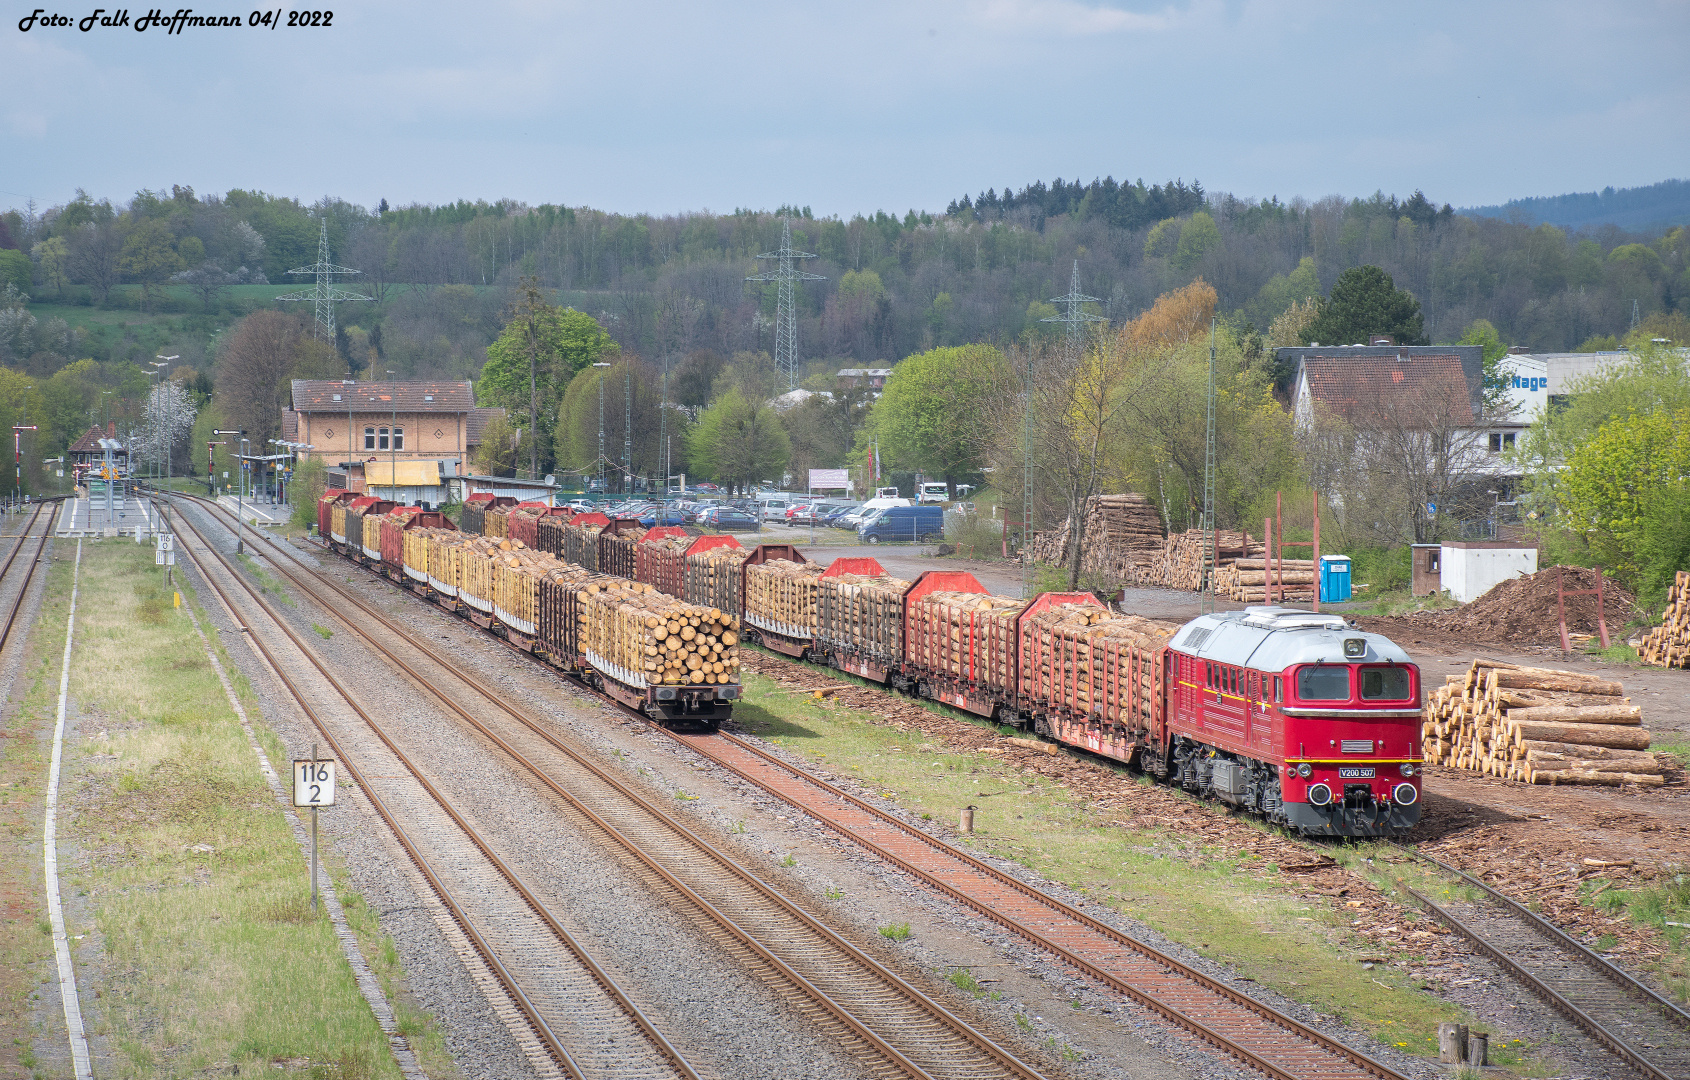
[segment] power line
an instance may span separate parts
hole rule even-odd
[[[790,218],[783,219],[783,232],[781,246],[777,251],[760,254],[755,258],[778,260],[776,269],[748,277],[746,281],[772,281],[777,283],[777,302],[775,359],[778,371],[785,375],[788,389],[796,389],[798,381],[797,338],[795,303],[795,282],[807,280],[826,280],[822,277],[795,269],[794,260],[817,258],[814,254],[794,250],[791,245]]]
[[[313,300],[317,336],[333,343],[336,329],[333,306],[336,302],[353,301],[374,301],[371,297],[342,290],[331,283],[331,275],[358,274],[362,271],[335,265],[329,262],[326,228],[326,217],[321,224],[318,259],[315,264],[287,271],[288,275],[315,275],[316,281],[313,289],[278,296],[276,300],[287,301]]]

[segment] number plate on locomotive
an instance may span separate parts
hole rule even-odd
[[[1374,767],[1343,767],[1338,770],[1342,779],[1355,779],[1372,778],[1376,775]]]

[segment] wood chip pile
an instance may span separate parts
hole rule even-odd
[[[1475,660],[1465,674],[1453,677],[1427,696],[1422,733],[1425,761],[1527,783],[1550,784],[1570,783],[1657,786],[1664,783],[1662,766],[1648,750],[1651,736],[1642,725],[1641,707],[1631,704],[1618,682],[1570,671],[1521,667],[1497,661]]]
[[[1652,629],[1638,646],[1639,657],[1644,663],[1671,668],[1690,668],[1690,571],[1678,571],[1674,583],[1669,590],[1662,624]]]
[[[797,563],[780,558],[745,568],[746,609],[773,623],[775,628],[795,636],[811,636],[816,626],[818,580],[825,568],[815,563]]]
[[[818,583],[818,611],[816,633],[817,640],[879,660],[895,661],[901,658],[903,637],[903,597],[910,587],[911,582],[886,575],[870,576],[846,573],[837,576],[821,578]]]
[[[641,674],[649,682],[676,685],[724,684],[738,681],[738,620],[718,609],[692,604],[659,592],[651,585],[629,581],[624,587],[596,590],[590,585],[582,609],[584,647],[613,664]]]
[[[720,547],[689,555],[685,572],[685,593],[730,614],[738,614],[741,606],[740,587],[740,568],[750,554],[748,550],[736,547]]]

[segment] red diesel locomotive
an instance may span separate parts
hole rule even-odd
[[[1252,607],[1242,611],[1205,615],[1183,626],[1165,650],[1167,737],[1143,749],[1145,769],[1309,835],[1392,835],[1407,831],[1419,820],[1421,687],[1418,669],[1398,646],[1385,637],[1356,630],[1335,616],[1277,607]]]

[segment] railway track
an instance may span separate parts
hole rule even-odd
[[[1400,1074],[1374,1059],[1104,924],[954,847],[728,733],[701,735],[659,729],[696,752],[809,815],[940,891],[1263,1074],[1285,1080],[1355,1077],[1400,1080]],[[353,594],[324,579],[341,597],[362,604]],[[571,684],[592,691],[574,679]]]
[[[53,514],[48,514],[46,525],[36,538],[36,544],[26,571],[9,603],[4,625],[0,630],[0,653],[9,642],[19,614],[25,602],[46,544],[52,533]],[[51,505],[56,514],[58,499],[38,503],[0,568],[0,583],[8,580],[15,562],[31,538],[30,534]]]
[[[192,540],[181,548],[331,748],[464,932],[563,1074],[577,1080],[600,1077],[681,1077],[698,1080],[698,1072],[653,1025],[522,878],[394,742],[348,688],[316,656],[303,640],[184,514],[174,517]],[[240,604],[207,563],[213,561],[247,600]],[[273,634],[256,630],[246,614],[255,610],[275,628]],[[297,659],[271,645],[275,633],[293,644]],[[339,719],[349,710],[362,724]]]
[[[610,844],[619,847],[648,874],[655,890],[691,912],[709,935],[765,981],[779,987],[843,1049],[865,1060],[876,1074],[924,1078],[1037,1077],[1038,1073],[914,986],[888,970],[701,837],[551,733],[549,726],[456,662],[281,545],[263,537],[264,545],[287,558],[270,560],[271,568],[317,601],[442,704],[535,777]],[[443,673],[467,692],[441,687]],[[489,723],[484,714],[503,714],[504,722]]]
[[[1414,849],[1398,845],[1398,849],[1433,866],[1479,895],[1479,900],[1458,899],[1439,902],[1399,880],[1398,885],[1433,916],[1507,970],[1537,996],[1649,1080],[1682,1080],[1690,1075],[1690,1014],[1511,898],[1476,877]]]

